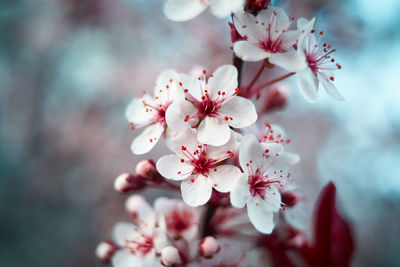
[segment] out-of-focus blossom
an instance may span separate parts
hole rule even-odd
[[[218,242],[214,237],[210,236],[207,236],[203,238],[199,244],[199,251],[200,255],[206,258],[210,258],[220,250],[220,248]]]
[[[258,12],[264,9],[267,9],[269,4],[270,4],[270,0],[247,0],[245,5],[244,10],[247,12],[253,13],[253,14]]]
[[[105,263],[109,263],[111,259],[114,254],[119,248],[114,242],[110,241],[102,241],[96,248],[96,252],[95,250],[96,255],[101,261]]]
[[[176,21],[186,21],[192,19],[197,16],[201,13],[209,6],[212,14],[219,18],[227,17],[231,13],[237,11],[243,7],[245,0],[168,0],[164,8],[164,12],[169,19]]]
[[[254,135],[246,135],[241,143],[239,158],[241,166],[244,172],[235,188],[231,191],[231,202],[234,207],[241,208],[247,205],[247,210],[249,218],[258,231],[265,233],[271,233],[274,227],[273,218],[273,213],[279,211],[281,203],[281,196],[278,187],[283,185],[284,181],[291,176],[287,171],[290,164],[290,157],[284,153],[276,154],[266,157],[265,146],[259,143]]]
[[[269,88],[264,101],[262,108],[262,112],[268,113],[273,111],[280,110],[284,109],[286,106],[288,101],[289,91],[288,87],[287,85],[283,83],[279,83]]]
[[[134,191],[139,190],[145,187],[145,182],[141,179],[139,179],[132,174],[128,173],[123,173],[118,176],[117,177],[114,182],[114,189],[119,192],[122,193],[126,193]]]
[[[219,147],[198,143],[196,133],[190,129],[174,136],[171,140],[173,150],[176,154],[167,155],[160,158],[157,163],[157,170],[166,178],[178,181],[182,181],[181,188],[183,200],[189,205],[194,206],[199,206],[204,204],[210,199],[213,188],[221,192],[230,192],[232,189],[236,180],[240,177],[240,170],[236,166],[230,165],[224,165],[218,164],[230,157],[233,156],[233,150],[235,147],[235,136],[232,134],[229,141],[224,145]]]
[[[230,138],[231,132],[229,127],[240,128],[246,127],[254,123],[258,117],[253,103],[249,100],[243,97],[237,96],[238,74],[237,69],[231,65],[223,65],[216,70],[213,74],[210,74],[208,80],[206,80],[205,74],[197,79],[191,76],[182,74],[178,83],[182,90],[186,95],[186,99],[175,101],[169,108],[166,113],[166,117],[167,123],[171,130],[176,131],[181,131],[187,128],[197,128],[197,138],[200,143],[218,146],[226,144]]]
[[[152,96],[144,92],[140,97],[133,99],[127,108],[125,115],[131,125],[131,129],[134,130],[141,127],[147,127],[140,135],[136,137],[132,143],[131,147],[133,154],[144,154],[150,151],[155,146],[166,129],[166,125],[165,114],[172,102],[184,97],[182,90],[178,90],[177,83],[177,73],[173,70],[165,70],[157,78]]]
[[[182,259],[179,253],[179,250],[176,248],[172,246],[167,246],[169,247],[165,247],[161,252],[161,263],[165,266],[169,267],[176,266],[180,266],[182,263]]]
[[[296,70],[304,68],[305,64],[297,55],[296,51],[291,47],[297,42],[298,33],[296,30],[288,31],[292,21],[281,8],[274,7],[270,7],[260,12],[256,17],[249,13],[243,11],[235,13],[233,17],[234,24],[236,29],[241,35],[244,40],[234,43],[234,53],[240,58],[245,61],[259,61],[267,58],[270,62],[279,66]]]
[[[335,59],[331,57],[331,54],[336,51],[336,49],[332,49],[330,44],[324,43],[321,46],[321,39],[323,32],[319,32],[320,36],[316,39],[313,28],[315,19],[308,21],[302,18],[297,21],[297,25],[299,33],[299,38],[297,50],[300,59],[307,64],[305,68],[297,72],[298,84],[301,92],[306,99],[311,102],[315,101],[317,99],[319,83],[321,83],[328,94],[335,99],[340,101],[344,101],[343,97],[339,92],[333,83],[334,79],[334,70],[341,69],[341,65],[335,62]],[[288,71],[295,71],[292,67]],[[286,66],[281,66],[283,67],[287,69]]]

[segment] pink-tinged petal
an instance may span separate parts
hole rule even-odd
[[[198,79],[193,76],[185,74],[181,73],[183,74],[179,74],[178,79],[178,84],[182,91],[188,90],[187,91],[187,92],[199,101],[201,101],[202,93],[201,88],[201,83]],[[192,102],[192,99],[188,99],[191,100]]]
[[[120,246],[125,246],[125,242],[127,239],[129,240],[133,239],[139,235],[138,231],[134,231],[134,229],[138,229],[139,228],[135,225],[130,223],[124,222],[119,222],[113,226],[112,232],[113,240]]]
[[[131,254],[129,250],[124,248],[124,249],[119,250],[113,255],[112,260],[112,266],[117,267],[126,267],[139,266],[143,266],[144,262],[143,259],[137,256]]]
[[[218,97],[221,97],[221,95],[218,95],[218,91],[220,94],[225,93],[225,96],[230,96],[234,94],[236,89],[238,85],[238,73],[236,68],[232,65],[223,65],[216,70],[213,74],[213,76],[209,78],[207,85],[208,88],[211,92],[212,99],[214,100]]]
[[[146,200],[143,196],[137,195],[132,195],[126,200],[125,207],[128,212],[129,213],[136,216],[134,216],[134,222],[140,226],[143,231],[144,229],[146,233],[150,234],[156,223],[156,214],[154,210],[150,204]]]
[[[321,74],[317,74],[318,79],[322,84],[325,89],[325,90],[330,96],[339,101],[343,101],[345,100],[343,96],[340,93],[335,86],[332,81],[330,81],[328,77],[325,75]]]
[[[153,98],[150,95],[146,94],[139,98],[134,98],[129,104],[125,111],[125,115],[128,121],[138,125],[143,124],[149,123],[153,118],[154,117],[152,112],[149,112],[143,102],[144,101],[149,104],[152,105],[154,102]]]
[[[312,72],[310,68],[306,68],[306,69],[301,71],[297,73],[298,77],[298,83],[300,90],[300,91],[306,99],[310,102],[315,102],[317,98],[318,92],[318,80],[314,73]]]
[[[246,204],[249,199],[250,195],[248,180],[248,176],[244,174],[241,174],[240,178],[234,186],[230,194],[230,199],[232,206],[236,207],[237,208],[243,208]]]
[[[271,156],[275,156],[277,154],[281,154],[284,150],[284,148],[282,144],[274,143],[261,143],[262,147],[263,147],[264,151],[265,154]]]
[[[229,15],[233,12],[237,11],[243,6],[244,0],[212,0],[211,3],[210,7],[211,13],[215,16],[219,18],[223,18]]]
[[[267,52],[264,50],[254,45],[247,41],[239,41],[234,43],[233,49],[236,55],[236,56],[245,61],[256,62],[256,61],[260,61],[268,57],[271,53]]]
[[[157,169],[163,177],[164,177],[168,179],[179,181],[177,180],[182,180],[188,177],[192,172],[194,168],[186,162],[181,162],[182,158],[181,158],[176,155],[165,155],[158,160],[156,166]]]
[[[160,253],[162,249],[168,246],[168,241],[166,233],[162,229],[158,228],[153,228],[153,233],[154,237],[153,241],[154,243],[154,248],[156,253]]]
[[[302,43],[305,38],[310,34],[314,26],[315,18],[314,18],[309,21],[307,19],[303,18],[299,18],[297,21],[297,29],[299,33],[298,39],[298,43]]]
[[[299,35],[297,30],[293,30],[291,31],[286,31],[283,37],[282,38],[282,49],[288,49],[290,48],[297,42],[298,38]]]
[[[176,21],[186,21],[192,19],[201,13],[207,6],[206,2],[205,1],[195,0],[168,0],[164,8],[164,12],[167,17],[171,20]]]
[[[299,161],[300,163],[300,156],[297,154],[289,152],[287,152],[285,153],[288,159],[288,163],[291,165],[294,165],[298,163]]]
[[[208,152],[207,154],[209,158],[213,159],[222,157],[227,156],[231,156],[230,152],[234,152],[236,144],[236,137],[235,132],[231,131],[231,135],[229,141],[225,144],[221,146],[216,146],[208,145],[208,149],[207,147]]]
[[[269,56],[269,60],[271,63],[276,65],[290,72],[297,72],[303,70],[308,67],[306,60],[304,56],[293,49],[292,49],[287,52],[283,53],[276,53],[272,54]]]
[[[290,21],[285,11],[277,7],[270,7],[267,9],[265,9],[260,12],[257,16],[257,20],[264,23],[266,25],[264,26],[267,30],[269,24],[272,22],[273,24],[273,29],[278,31],[281,34],[282,30],[286,30],[287,27]]]
[[[231,165],[223,165],[217,167],[213,170],[209,172],[209,175],[213,182],[213,186],[217,191],[225,193],[226,192],[230,192],[239,179],[242,173],[238,167]]]
[[[248,202],[247,204],[247,208],[248,216],[251,222],[258,231],[265,234],[270,234],[272,231],[274,227],[273,218],[273,214],[272,210],[266,211],[262,210],[262,205],[260,205],[260,198],[253,198],[252,201]]]
[[[230,140],[231,131],[228,124],[225,120],[220,118],[212,117],[207,116],[200,124],[198,128],[198,133],[197,137],[199,142],[203,144],[207,144],[215,146],[220,146],[225,144]]]
[[[264,152],[263,147],[259,144],[257,139],[254,135],[250,134],[251,135],[246,135],[243,139],[240,145],[239,158],[240,164],[244,172],[246,173],[247,169],[247,163],[251,162],[257,166],[259,161],[262,160]]]
[[[178,99],[183,99],[184,97],[184,93],[182,89],[178,85],[178,74],[175,70],[171,69],[168,69],[163,71],[158,75],[154,89],[154,96],[159,99],[161,103],[166,103],[177,100]]]
[[[196,113],[197,111],[195,107],[189,102],[185,100],[180,100],[173,102],[168,108],[165,115],[166,121],[168,128],[178,132],[183,131],[189,127],[191,127],[193,123],[197,123],[197,119],[191,120],[186,120],[186,116],[190,116]]]
[[[234,13],[233,18],[234,26],[237,31],[243,38],[247,38],[248,41],[252,43],[257,43],[263,36],[263,30],[261,27],[261,23],[256,23],[256,18],[251,14],[247,12],[241,11]]]
[[[253,102],[245,98],[239,96],[235,96],[226,102],[220,107],[219,112],[229,118],[227,122],[231,127],[238,128],[248,127],[249,126],[256,122],[258,116]]]
[[[186,159],[186,158],[182,151],[182,146],[184,146],[192,155],[196,149],[197,150],[198,150],[198,146],[201,145],[197,140],[197,136],[195,132],[191,129],[189,128],[185,130],[180,132],[175,133],[174,135],[170,137],[171,146],[173,151],[183,158]]]
[[[286,152],[285,152],[278,154],[278,156],[275,155],[271,155],[273,161],[270,167],[268,168],[269,172],[276,171],[287,171],[291,164],[292,165],[294,161],[295,163],[299,160],[298,155],[296,158],[296,154],[290,154]]]
[[[164,130],[164,126],[158,123],[156,123],[146,127],[144,131],[138,136],[135,138],[131,145],[131,149],[134,154],[139,155],[144,154],[148,152],[156,145],[160,138]]]
[[[258,198],[258,202],[260,207],[263,212],[268,212],[272,211],[273,212],[277,212],[280,210],[281,202],[281,196],[279,191],[275,186],[271,186],[271,188],[270,189],[266,191],[265,199]]]
[[[182,181],[181,185],[182,197],[185,203],[191,206],[197,206],[204,205],[210,199],[212,191],[212,186],[210,182],[206,177],[200,175],[196,178],[190,177]]]

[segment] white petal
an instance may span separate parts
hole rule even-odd
[[[154,210],[150,204],[146,200],[143,196],[137,195],[131,195],[126,201],[125,206],[128,213],[135,214],[134,218],[134,222],[140,225],[141,230],[147,234],[151,234],[154,227],[156,223],[156,215]]]
[[[197,137],[199,142],[203,144],[209,144],[215,146],[220,146],[225,144],[229,141],[231,133],[230,129],[227,122],[223,119],[214,117],[207,116],[200,124],[198,130],[198,135]]]
[[[232,117],[232,121],[230,118],[228,122],[230,126],[236,128],[240,128],[247,127],[256,122],[258,116],[253,102],[245,98],[239,96],[235,96],[226,102],[222,104],[219,110],[220,113],[229,117]]]
[[[143,103],[143,101],[145,101],[149,104],[153,104],[154,100],[150,95],[146,94],[142,96],[143,97],[133,99],[126,108],[125,115],[128,121],[133,123],[136,124],[142,124],[149,123],[153,118],[154,117],[152,113],[148,111],[148,110]]]
[[[173,102],[168,108],[165,115],[167,126],[174,131],[182,131],[192,126],[191,123],[195,123],[198,121],[196,120],[190,120],[186,122],[185,123],[185,118],[187,115],[191,115],[197,112],[196,108],[189,102],[185,100],[180,100]]]
[[[299,35],[297,30],[293,30],[291,31],[286,31],[282,38],[282,49],[284,49],[285,50],[290,48],[297,42],[298,38]]]
[[[260,12],[257,16],[257,20],[261,21],[259,22],[264,22],[265,26],[267,29],[269,22],[270,24],[272,20],[273,25],[273,29],[278,31],[280,33],[281,31],[286,29],[290,21],[285,11],[277,7],[270,7],[267,9],[265,9],[261,11]]]
[[[236,89],[238,85],[238,73],[236,68],[232,65],[223,65],[216,70],[213,74],[213,77],[210,77],[207,84],[207,87],[211,92],[212,99],[215,100],[218,96],[218,91],[225,92],[225,96],[230,96],[234,94]]]
[[[258,198],[258,202],[263,212],[268,212],[270,211],[277,212],[280,210],[281,202],[281,196],[278,189],[274,186],[271,186],[266,192],[265,199]]]
[[[127,239],[130,240],[134,239],[138,235],[138,231],[133,230],[139,228],[135,225],[130,223],[124,222],[119,222],[113,226],[112,232],[113,240],[120,246],[125,246],[125,242]]]
[[[230,193],[230,199],[232,206],[236,207],[237,208],[243,208],[247,202],[250,196],[249,186],[248,181],[248,176],[244,174],[242,174]]]
[[[247,12],[243,11],[238,11],[240,12],[236,12],[233,16],[233,19],[234,25],[236,29],[242,37],[246,36],[248,41],[252,43],[257,43],[263,36],[261,25],[261,23],[256,23],[256,18],[251,14]]]
[[[201,101],[202,94],[201,87],[201,81],[200,81],[196,78],[190,75],[185,74],[181,73],[183,74],[179,74],[178,80],[178,84],[179,82],[183,85],[180,86],[182,90],[183,90],[187,89],[189,94],[191,95],[199,101]],[[189,99],[190,101],[193,99]]]
[[[228,156],[227,151],[234,152],[236,144],[236,137],[235,132],[231,131],[231,135],[229,141],[225,144],[221,146],[216,146],[208,145],[208,152],[207,154],[209,158],[213,159],[225,156]]]
[[[283,53],[275,53],[270,55],[269,60],[271,63],[276,65],[290,72],[296,72],[300,71],[304,69],[308,66],[306,62],[306,60],[304,56],[293,49],[292,49],[287,52]]]
[[[214,183],[213,186],[217,191],[222,192],[230,192],[233,188],[242,174],[239,168],[235,166],[231,165],[223,165],[217,167],[209,173],[210,179],[211,177]]]
[[[298,77],[298,83],[300,90],[300,91],[306,99],[310,102],[315,102],[316,99],[318,94],[318,80],[314,73],[312,72],[310,68],[306,68],[306,69],[302,71],[297,73]]]
[[[240,9],[243,5],[244,0],[212,0],[211,3],[210,9],[212,14],[219,18],[223,18],[227,16],[232,12],[234,12]]]
[[[168,0],[164,8],[164,12],[167,17],[168,18],[174,21],[184,21],[192,19],[201,13],[207,6],[208,5],[204,4],[199,0]]]
[[[184,94],[183,90],[182,90],[179,85],[179,89],[177,82],[178,74],[175,70],[171,69],[168,69],[163,71],[158,75],[154,89],[154,96],[159,98],[160,102],[164,104],[178,99],[182,99],[184,98]]]
[[[165,155],[158,160],[156,165],[157,169],[160,173],[160,174],[166,178],[174,180],[182,180],[189,176],[192,172],[194,168],[186,162],[181,163],[181,158],[176,155]]]
[[[250,161],[257,165],[258,167],[257,163],[261,160],[262,160],[264,151],[262,147],[258,142],[255,136],[251,134],[250,135],[246,135],[243,139],[240,145],[239,159],[241,167],[245,173],[247,172],[247,168],[246,164],[250,162]]]
[[[262,146],[266,155],[272,155],[281,154],[284,150],[284,148],[282,144],[274,143],[261,143]]]
[[[256,229],[262,233],[266,234],[270,234],[272,231],[274,227],[273,218],[273,212],[271,211],[263,211],[259,203],[256,199],[254,199],[248,203],[247,204],[247,210],[249,218],[251,222],[255,227]]]
[[[156,123],[146,127],[146,128],[140,135],[135,138],[131,145],[131,149],[133,153],[139,155],[144,154],[148,152],[156,145],[160,138],[164,130],[164,126],[158,123]]]
[[[201,145],[197,140],[197,136],[193,129],[187,128],[189,129],[183,130],[185,131],[178,132],[174,135],[170,137],[171,147],[172,147],[174,152],[178,154],[181,158],[186,159],[186,157],[183,152],[182,150],[182,146],[186,147],[187,150],[193,155],[194,151],[198,150],[198,146]]]
[[[302,43],[305,38],[310,34],[314,26],[315,18],[314,18],[309,21],[307,19],[303,18],[299,18],[297,21],[297,27],[299,34],[298,39],[298,43]]]
[[[245,61],[255,62],[256,61],[260,61],[266,58],[271,54],[247,41],[238,41],[234,43],[233,49],[236,55],[236,56]]]
[[[194,180],[190,177],[182,181],[181,185],[182,197],[185,203],[191,206],[199,206],[205,204],[210,199],[212,191],[212,186],[206,177],[200,175],[196,178],[193,178]]]
[[[328,77],[322,74],[318,74],[317,76],[319,81],[320,81],[328,94],[335,99],[339,101],[343,101],[345,100],[344,98],[337,89],[333,83],[333,82],[330,81]]]
[[[300,160],[300,156],[297,154],[289,152],[286,152],[286,156],[287,154],[289,164],[292,165],[297,164]]]
[[[117,267],[129,267],[136,266],[140,267],[144,266],[144,261],[139,257],[131,254],[129,250],[124,248],[119,250],[113,255],[112,260],[112,266]]]

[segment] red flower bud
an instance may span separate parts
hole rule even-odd
[[[287,207],[292,207],[296,205],[301,199],[301,198],[296,192],[292,191],[287,191],[282,193],[281,194],[281,200],[283,204]]]
[[[256,14],[260,11],[264,9],[267,9],[269,4],[270,4],[270,0],[247,0],[247,1],[244,8],[246,12],[250,12],[251,13]]]
[[[268,90],[266,97],[264,102],[262,111],[266,113],[275,110],[283,109],[286,106],[289,93],[289,89],[288,88],[284,83],[281,83],[274,86]]]
[[[115,179],[114,186],[115,190],[121,193],[125,193],[133,191],[139,190],[145,187],[145,182],[141,179],[139,179],[133,175],[129,173],[122,173]]]
[[[218,253],[220,249],[219,245],[217,241],[214,237],[210,236],[206,236],[208,237],[203,238],[199,244],[199,251],[200,255],[206,258],[211,258],[214,254]]]
[[[176,266],[180,266],[182,264],[182,260],[179,252],[178,249],[172,246],[168,246],[161,250],[161,264],[168,267]]]
[[[136,172],[138,176],[138,178],[140,178],[152,181],[157,181],[162,180],[162,178],[156,168],[156,166],[153,160],[149,159],[147,160],[143,160],[139,162],[136,166]]]
[[[95,252],[97,257],[104,263],[109,263],[113,255],[119,248],[116,244],[110,241],[104,241],[97,245]]]

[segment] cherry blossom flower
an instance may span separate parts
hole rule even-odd
[[[154,208],[157,213],[159,217],[159,224],[160,228],[164,230],[171,238],[175,240],[183,238],[187,240],[194,240],[198,237],[200,225],[201,218],[203,209],[200,207],[190,207],[183,203],[183,201],[176,199],[169,199],[164,197],[160,197],[155,200],[154,204]]]
[[[147,266],[162,266],[157,255],[162,249],[168,245],[166,233],[156,226],[156,214],[152,207],[140,196],[132,196],[129,201],[136,203],[138,208],[133,220],[138,223],[137,225],[125,222],[120,222],[115,225],[113,229],[113,234],[115,242],[122,248],[113,255],[112,264],[114,267]]]
[[[337,50],[332,48],[331,45],[326,43],[321,44],[321,38],[324,32],[320,31],[318,39],[314,36],[314,32],[313,28],[315,19],[308,21],[302,18],[297,21],[297,26],[299,33],[299,39],[297,51],[298,51],[298,56],[302,61],[306,63],[306,68],[297,72],[298,82],[300,90],[303,95],[308,101],[312,102],[316,100],[318,92],[318,85],[321,83],[329,95],[335,99],[340,101],[344,101],[343,97],[336,88],[333,83],[334,79],[334,70],[341,69],[341,65],[335,62],[335,59],[330,56]]]
[[[247,212],[250,220],[257,230],[266,234],[271,233],[274,227],[273,218],[273,213],[279,211],[281,203],[281,197],[278,189],[291,174],[286,171],[290,163],[290,158],[284,153],[266,156],[266,152],[265,145],[259,143],[254,135],[247,135],[242,140],[240,148],[239,159],[241,167],[244,172],[235,187],[230,194],[231,202],[234,207],[241,208],[247,205]]]
[[[186,96],[185,100],[181,100],[175,101],[166,112],[166,120],[169,127],[174,131],[181,131],[187,128],[197,128],[197,136],[200,143],[218,146],[225,144],[230,139],[231,131],[229,127],[240,128],[246,127],[254,123],[258,117],[253,103],[249,100],[243,97],[237,96],[238,74],[237,69],[231,65],[223,65],[206,79],[205,70],[202,77],[195,78],[184,74],[179,77],[179,85]]]
[[[209,6],[212,14],[219,18],[222,18],[227,16],[231,13],[236,11],[243,7],[245,0],[168,0],[164,8],[164,12],[168,18],[174,21],[186,21],[192,19],[197,16],[201,13]]]
[[[296,51],[291,47],[296,43],[299,33],[295,30],[290,31],[288,30],[292,22],[283,10],[276,7],[271,7],[261,11],[256,17],[249,13],[242,11],[235,13],[233,17],[234,25],[236,29],[245,40],[235,42],[233,48],[236,55],[244,61],[259,61],[267,58],[272,63],[282,67],[293,69],[293,71],[304,68],[305,64],[297,55]]]
[[[178,181],[182,181],[181,185],[182,197],[186,204],[193,206],[199,206],[204,204],[210,199],[213,188],[220,192],[230,192],[241,173],[238,167],[231,165],[220,165],[227,159],[233,156],[233,150],[235,146],[235,135],[232,134],[228,143],[223,146],[217,147],[205,144],[202,144],[197,141],[197,136],[193,130],[187,129],[187,130],[174,136],[171,141],[175,154],[167,155],[160,158],[156,165],[160,174],[169,179]]]
[[[183,93],[178,89],[176,81],[177,73],[173,70],[164,70],[157,78],[152,97],[150,94],[144,93],[139,97],[132,100],[128,106],[125,113],[126,117],[130,123],[132,130],[142,127],[147,127],[140,135],[136,137],[132,143],[131,148],[134,154],[144,154],[150,151],[157,143],[166,128],[165,114],[172,101],[183,97]]]

